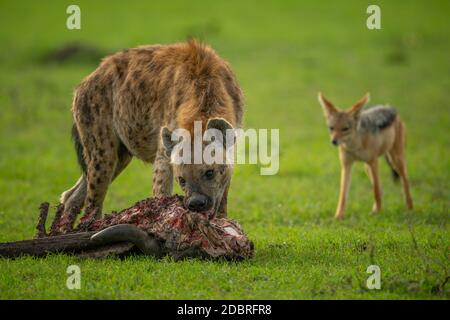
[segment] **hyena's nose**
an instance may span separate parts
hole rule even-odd
[[[208,199],[205,195],[197,194],[196,194],[191,196],[187,203],[189,210],[199,212],[204,211],[208,209]]]
[[[338,144],[338,143],[337,139],[332,139],[331,143],[335,146],[339,145]]]

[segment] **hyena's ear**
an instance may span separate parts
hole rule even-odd
[[[166,155],[170,157],[172,151],[175,146],[179,141],[173,141],[172,138],[172,131],[170,131],[167,127],[163,127],[161,130],[161,138],[163,145],[165,149]]]
[[[319,92],[318,95],[318,100],[322,107],[324,112],[325,117],[329,117],[328,116],[337,112],[338,112],[338,109],[328,100],[323,96],[321,92]]]
[[[222,139],[224,147],[230,146],[234,145],[235,141],[235,135],[233,126],[226,120],[222,118],[212,118],[208,120],[207,125],[207,129],[215,129],[219,131],[222,135]]]
[[[355,117],[355,118],[358,117],[363,107],[369,102],[370,98],[370,94],[369,93],[365,93],[367,94],[363,97],[350,108],[349,108],[347,112]]]

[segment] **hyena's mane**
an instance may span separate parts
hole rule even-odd
[[[201,120],[204,127],[209,118],[218,117],[224,118],[234,126],[241,127],[243,108],[243,96],[236,79],[227,62],[220,58],[213,49],[206,45],[195,39],[191,39],[181,45],[183,50],[182,54],[177,55],[177,59],[181,59],[179,79],[185,93],[184,100],[177,113],[177,122],[180,127],[192,130],[194,121]]]

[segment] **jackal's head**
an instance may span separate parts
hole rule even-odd
[[[233,132],[233,126],[223,118],[210,118],[206,125],[206,130],[212,130],[220,136],[219,140],[213,139],[212,142],[208,141],[202,141],[202,155],[200,164],[194,158],[194,152],[196,152],[194,144],[194,137],[192,137],[188,143],[191,155],[183,159],[190,159],[190,161],[184,162],[174,162],[172,152],[176,152],[181,154],[186,152],[186,148],[180,152],[175,149],[177,142],[173,143],[173,137],[172,132],[166,127],[162,128],[161,135],[163,144],[166,150],[166,155],[172,155],[172,168],[175,179],[178,183],[185,194],[185,206],[193,211],[202,212],[212,210],[216,213],[218,212],[222,199],[226,193],[231,179],[233,168],[232,163],[227,163],[225,157],[227,149],[234,144],[234,135],[230,143],[230,130]],[[208,147],[214,147],[210,149],[214,155],[217,149],[222,156],[222,161],[205,161],[204,154]],[[179,142],[186,139],[184,136]]]
[[[362,109],[369,101],[369,95],[368,93],[351,107],[345,110],[341,110],[328,100],[319,92],[318,98],[323,110],[330,133],[331,143],[336,146],[343,143],[348,143],[356,133],[360,113]]]

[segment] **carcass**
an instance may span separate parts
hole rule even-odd
[[[112,254],[122,256],[137,253],[158,257],[169,255],[177,260],[187,258],[222,258],[236,260],[247,259],[253,256],[254,246],[244,233],[240,225],[235,221],[225,218],[217,218],[210,212],[199,213],[190,211],[183,206],[183,197],[175,195],[170,197],[161,197],[149,198],[138,202],[133,206],[116,213],[111,213],[99,219],[99,212],[94,208],[87,208],[79,223],[75,227],[75,222],[79,211],[75,208],[66,212],[63,205],[59,205],[49,231],[45,228],[49,207],[49,203],[43,203],[40,208],[36,239],[5,243],[0,243],[0,257],[14,258],[23,255],[44,256],[49,253],[59,252],[76,254],[83,257],[104,257]]]

